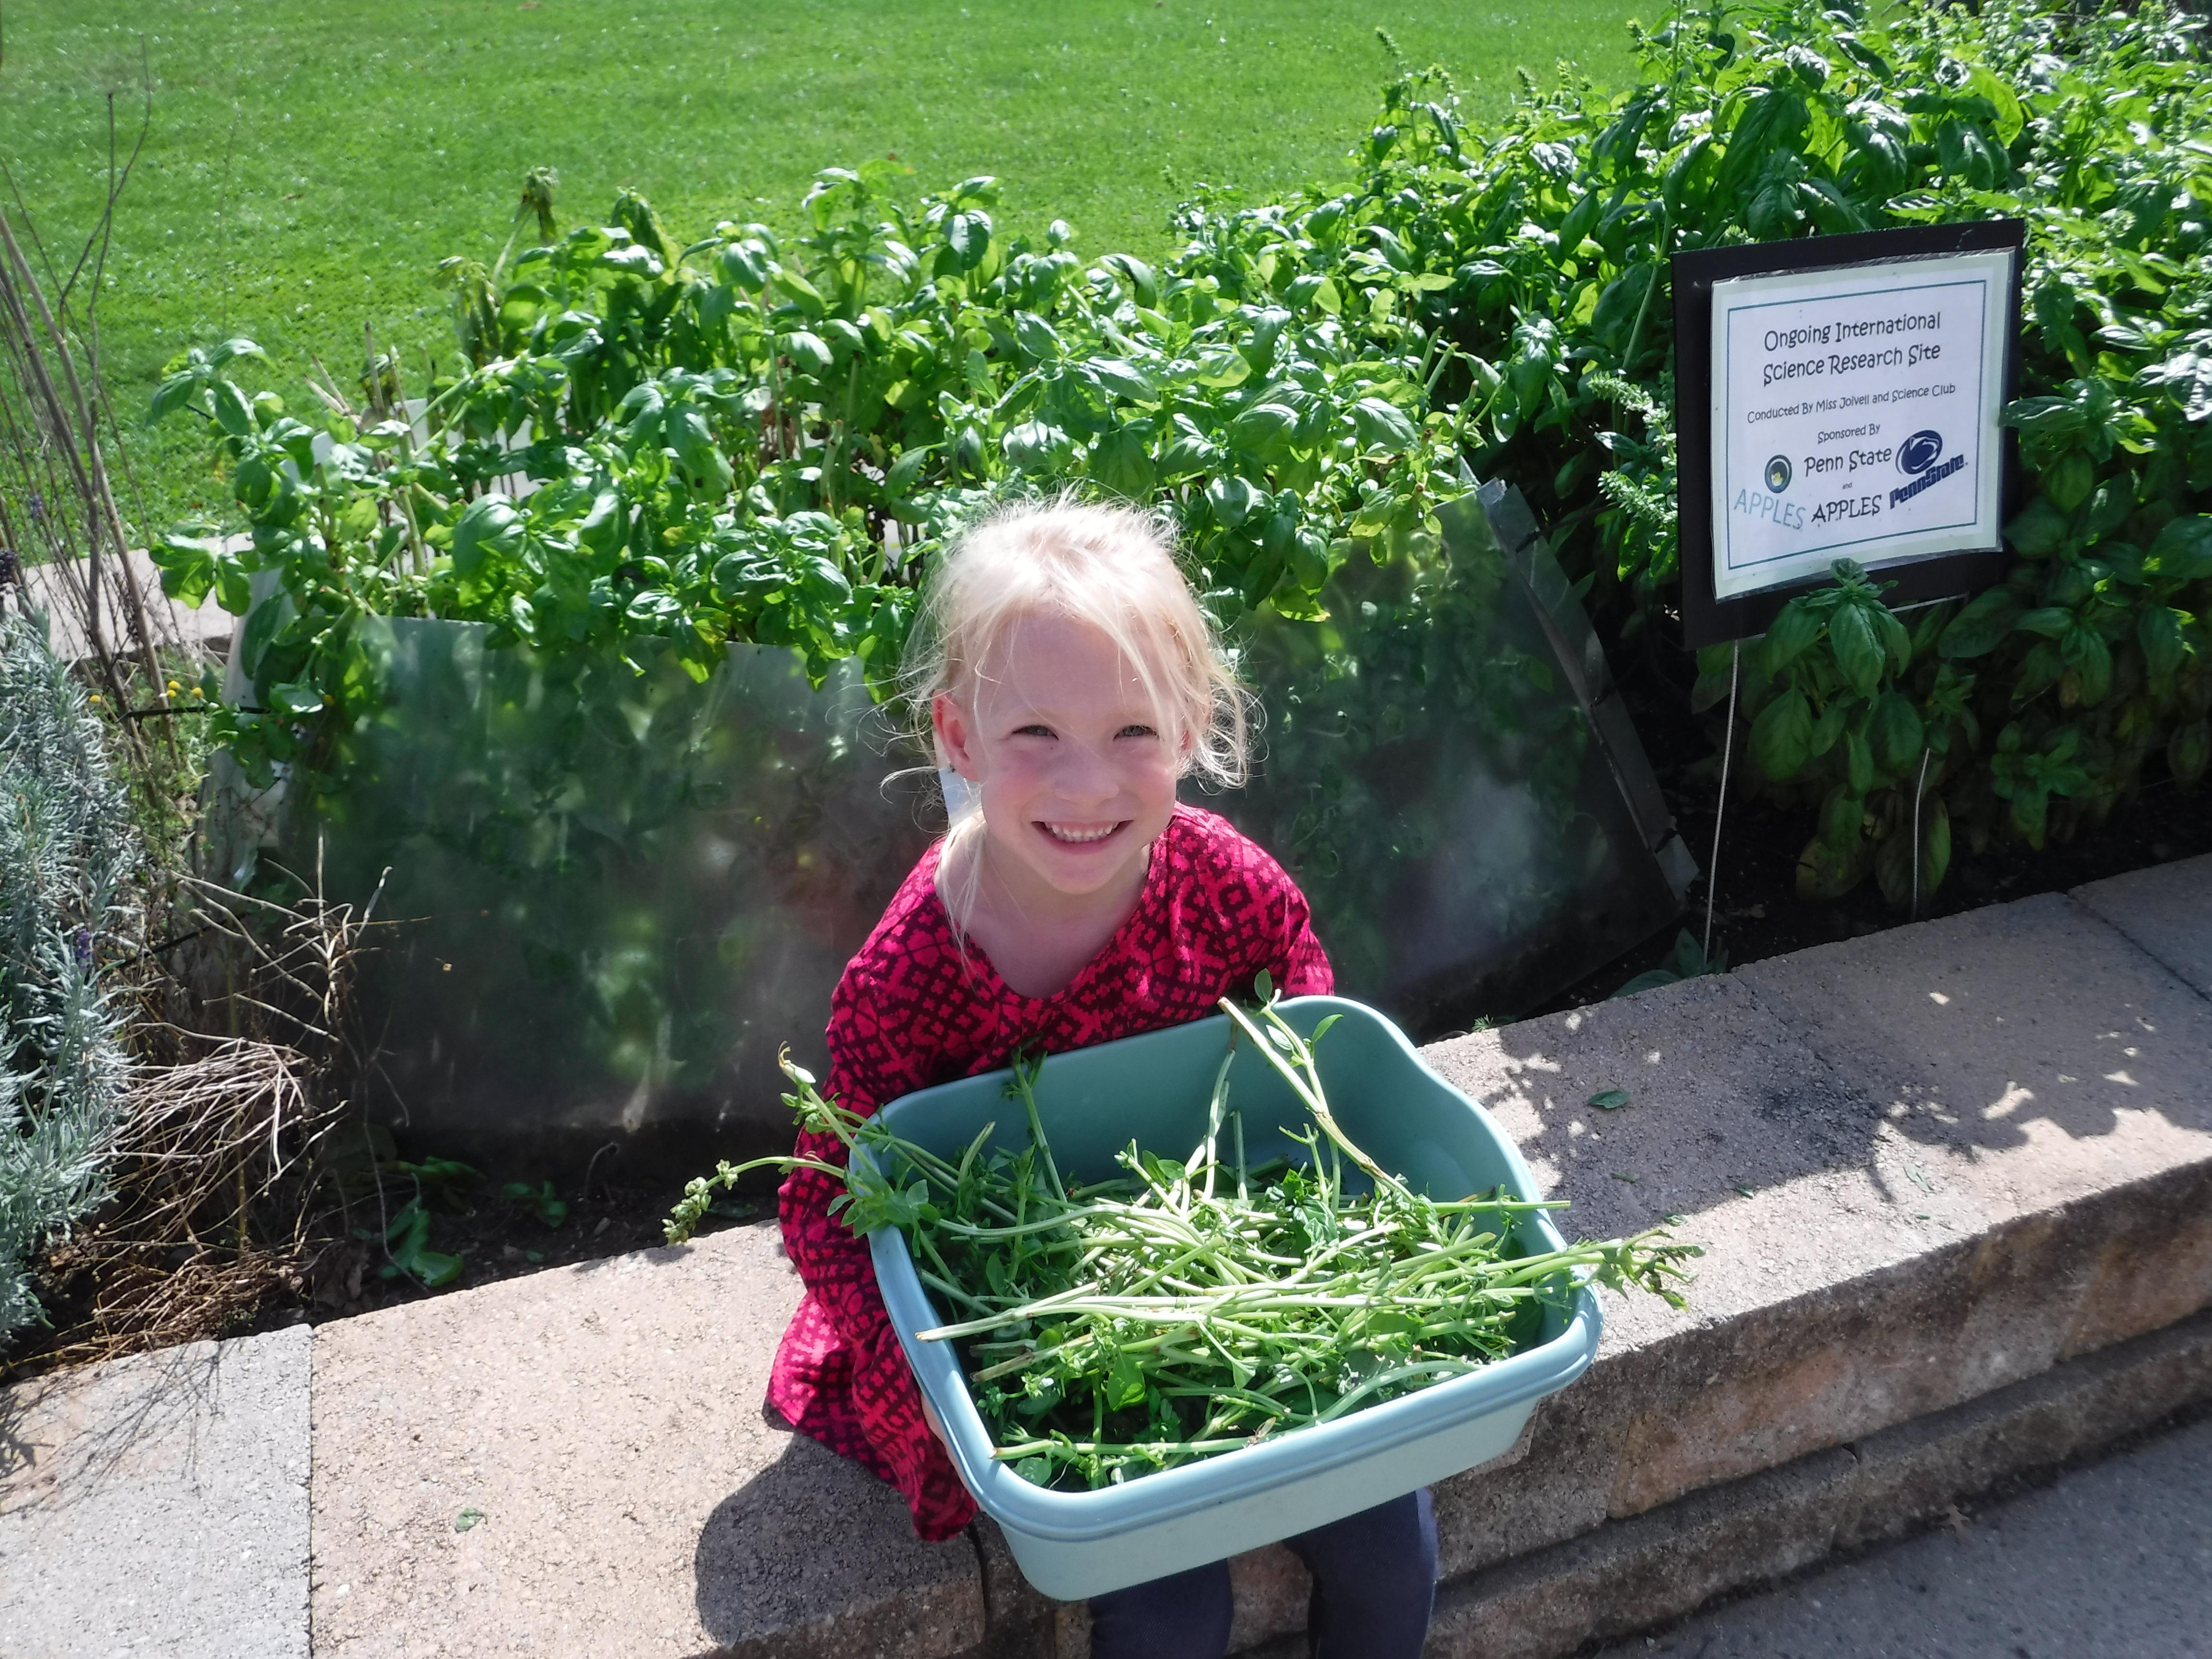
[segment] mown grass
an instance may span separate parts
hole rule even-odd
[[[431,267],[444,254],[495,252],[527,168],[557,167],[562,222],[598,216],[621,186],[641,191],[677,234],[696,234],[725,216],[785,222],[817,168],[888,153],[910,167],[915,192],[984,172],[1005,181],[1001,222],[1017,231],[1068,219],[1084,251],[1166,252],[1170,209],[1201,181],[1255,198],[1342,174],[1389,66],[1375,30],[1388,28],[1407,59],[1447,64],[1479,112],[1501,111],[1520,66],[1549,77],[1563,58],[1602,83],[1626,76],[1627,0],[1520,0],[1514,8],[1209,0],[909,0],[896,6],[838,0],[780,9],[713,0],[266,0],[148,7],[137,0],[20,0],[8,8],[0,90],[0,149],[58,259],[97,213],[108,150],[105,95],[112,91],[127,146],[143,76],[152,88],[152,130],[119,216],[100,310],[104,369],[121,409],[142,410],[163,362],[186,345],[246,333],[271,353],[270,380],[292,398],[314,358],[345,384],[360,370],[365,325],[405,351],[410,386],[453,337]],[[178,421],[134,438],[145,520],[221,506],[199,436]]]

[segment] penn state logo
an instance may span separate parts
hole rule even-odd
[[[1786,490],[1793,477],[1792,465],[1786,456],[1777,454],[1770,458],[1765,465],[1764,476],[1768,492],[1778,495]]]
[[[1897,463],[1905,473],[1915,475],[1923,473],[1936,462],[1942,453],[1944,441],[1940,434],[1931,429],[1924,429],[1911,434],[1898,447]]]

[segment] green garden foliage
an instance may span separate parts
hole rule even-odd
[[[102,981],[137,860],[125,793],[106,758],[99,725],[80,687],[48,652],[41,627],[24,617],[0,614],[0,1343],[41,1318],[30,1273],[41,1252],[105,1196],[103,1156],[123,1115],[128,1061],[122,1040],[125,1012],[111,1000]]]
[[[252,571],[279,570],[288,604],[258,611],[242,646],[258,703],[232,713],[225,732],[257,781],[277,762],[314,766],[381,695],[356,637],[362,617],[426,615],[490,623],[503,641],[618,656],[641,641],[665,641],[702,680],[731,639],[796,647],[817,678],[839,658],[859,657],[888,692],[928,550],[979,506],[1011,488],[1082,479],[1107,492],[1176,501],[1212,604],[1230,620],[1264,603],[1285,616],[1317,617],[1316,593],[1362,537],[1381,556],[1435,562],[1435,506],[1467,490],[1454,422],[1429,397],[1450,349],[1401,313],[1436,276],[1346,265],[1341,213],[1190,213],[1191,250],[1166,272],[1119,255],[1085,264],[1057,227],[1042,248],[994,234],[992,180],[971,179],[909,213],[883,195],[892,167],[827,173],[806,202],[813,229],[786,248],[763,226],[725,224],[708,240],[679,248],[636,198],[499,274],[448,262],[463,339],[477,367],[439,392],[428,442],[398,420],[308,425],[228,378],[250,342],[189,356],[155,405],[198,408],[219,431],[255,541],[242,555],[178,536],[157,551],[171,592],[246,612]],[[520,473],[540,485],[520,502],[483,487]]]
[[[1864,572],[1839,565],[1835,586],[1791,605],[1764,640],[1701,655],[1692,707],[1712,708],[1740,674],[1753,780],[1818,821],[1798,867],[1802,892],[1833,897],[1871,874],[1900,908],[1936,890],[1948,868],[1954,823],[1978,848],[2000,832],[2035,845],[2103,817],[2138,787],[2147,762],[2191,785],[2206,769],[2212,522],[2200,514],[2212,477],[2212,285],[2200,256],[2212,222],[2212,104],[2198,25],[2156,3],[2093,12],[2035,0],[1966,9],[1759,7],[1682,14],[1643,42],[1643,84],[1615,99],[1574,88],[1527,100],[1511,125],[1477,149],[1442,113],[1412,102],[1382,149],[1370,196],[1416,268],[1456,273],[1443,331],[1495,373],[1477,378],[1474,465],[1514,478],[1548,515],[1630,635],[1668,618],[1677,573],[1668,254],[1682,249],[1998,216],[2029,223],[2021,398],[2010,410],[2031,497],[2007,534],[2019,562],[2006,584],[1967,603],[1893,615]]]
[[[2197,33],[2148,6],[2047,34],[2005,15],[1936,31],[1993,112],[1960,111],[1927,130],[1948,181],[1928,187],[1930,204],[1893,203],[1892,216],[1960,216],[1976,209],[2023,216],[2030,224],[2022,399],[2011,409],[2030,497],[2006,534],[2019,562],[2006,583],[1966,603],[1893,620],[1846,574],[1839,603],[1826,593],[1791,607],[1756,653],[1754,754],[1767,778],[1819,810],[1821,827],[1800,861],[1801,890],[1836,893],[1871,872],[1894,903],[1942,881],[1955,822],[1976,847],[2004,832],[2035,846],[2102,819],[2137,788],[2147,763],[2187,787],[2205,772],[2212,689],[2205,617],[2212,606],[2212,520],[2202,515],[2212,477],[2212,288],[2201,256],[2212,216],[2212,100]],[[1814,715],[1798,752],[1795,698]],[[2018,87],[2013,103],[1984,94]]]
[[[1412,629],[1439,625],[1451,574],[1438,555],[1436,509],[1487,473],[1519,483],[1621,635],[1663,651],[1676,573],[1667,254],[1681,248],[2007,214],[2030,222],[2026,395],[2011,413],[2037,496],[2009,530],[2018,570],[1972,604],[1894,617],[1860,574],[1792,610],[1740,665],[1754,775],[1820,819],[1802,867],[1808,892],[1838,893],[1872,872],[1901,904],[1942,883],[1954,830],[2042,840],[2112,811],[2154,757],[2186,784],[2207,765],[2205,607],[2212,589],[2212,308],[2198,252],[2212,219],[2212,107],[2197,28],[2155,1],[2087,15],[2049,0],[1992,0],[1976,15],[1953,8],[1681,9],[1639,42],[1640,84],[1623,95],[1528,88],[1498,131],[1470,131],[1439,71],[1395,80],[1348,192],[1240,210],[1202,200],[1181,213],[1185,250],[1165,265],[1079,253],[1060,224],[1036,244],[998,234],[988,178],[907,203],[890,163],[823,173],[792,239],[734,221],[679,243],[641,198],[495,267],[447,261],[467,370],[438,387],[424,428],[395,416],[392,380],[372,373],[361,414],[308,422],[231,379],[248,342],[180,359],[155,408],[199,410],[221,442],[254,544],[243,554],[180,533],[157,551],[170,592],[246,612],[253,574],[276,571],[284,599],[255,611],[242,646],[254,700],[220,714],[222,734],[257,781],[283,764],[311,794],[345,770],[344,739],[383,695],[361,625],[372,614],[479,620],[502,642],[615,659],[650,645],[704,679],[727,640],[795,647],[815,677],[854,657],[885,696],[929,552],[979,506],[1010,489],[1067,483],[1173,507],[1210,606],[1240,635],[1250,619],[1321,624],[1334,577],[1382,568]],[[1329,666],[1352,730],[1386,717],[1359,702],[1357,663]],[[1696,707],[1726,694],[1727,652],[1701,661]],[[520,501],[486,488],[520,474],[538,486]]]

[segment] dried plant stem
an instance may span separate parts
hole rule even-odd
[[[33,1358],[40,1366],[77,1364],[221,1334],[279,1295],[304,1297],[331,1242],[331,1217],[344,1202],[330,1179],[329,1150],[346,1127],[368,1056],[352,1034],[349,1000],[353,966],[374,908],[325,902],[319,887],[289,908],[186,877],[201,972],[221,987],[205,1011],[231,1032],[216,1036],[149,1014],[136,1029],[145,1054],[131,1077],[128,1115],[112,1152],[112,1200],[51,1258],[51,1276],[82,1287],[76,1317]],[[155,979],[139,988],[150,1008],[164,981]]]
[[[36,382],[52,406],[58,427],[71,432],[69,413],[74,411],[76,442],[66,446],[70,465],[88,502],[96,508],[95,521],[106,530],[114,550],[118,585],[126,604],[141,662],[148,676],[149,695],[166,708],[165,681],[154,654],[154,635],[137,580],[127,557],[128,540],[109,483],[96,422],[84,391],[67,336],[57,320],[16,242],[4,210],[0,210],[0,241],[14,267],[13,276],[34,302],[70,394],[70,410],[64,410],[55,396],[53,382],[34,350],[31,355],[37,366]],[[100,577],[99,537],[89,536],[88,597],[96,601]],[[9,294],[10,311],[27,340],[30,334],[19,295]]]

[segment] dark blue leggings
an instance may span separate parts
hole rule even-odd
[[[1309,1621],[1310,1648],[1316,1659],[1419,1659],[1433,1605],[1437,1557],[1437,1533],[1430,1492],[1424,1490],[1284,1541],[1310,1569],[1314,1583]],[[1222,1659],[1229,1641],[1232,1610],[1229,1564],[1220,1561],[1091,1600],[1092,1659]]]

